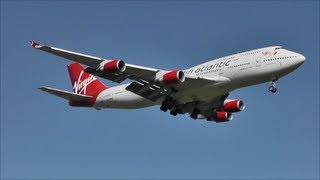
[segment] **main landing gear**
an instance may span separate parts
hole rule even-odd
[[[273,93],[276,93],[277,91],[276,84],[277,78],[275,81],[274,79],[271,83],[271,86],[269,87],[269,91]]]
[[[164,105],[160,106],[160,110],[166,112],[169,110],[170,110],[170,114],[174,116],[177,116],[177,114],[181,114],[181,110],[174,108],[171,106],[167,105],[163,103],[163,104]]]
[[[171,115],[176,116],[177,116],[178,113],[177,112],[175,109],[172,109],[170,112]]]
[[[199,101],[197,101],[192,104],[193,108],[192,106],[193,109],[191,113],[189,114],[190,118],[191,118],[195,120],[199,119],[198,118],[203,119],[203,117],[201,118],[199,116],[201,112],[200,109],[197,108]]]
[[[160,107],[160,110],[166,112],[169,110],[170,110],[170,114],[174,116],[176,116],[180,111],[173,107],[173,106],[175,103],[174,99],[172,97],[168,96],[167,96]]]
[[[199,114],[200,114],[200,110],[195,108],[191,114],[190,115],[191,118],[193,119],[197,119]]]
[[[162,105],[161,107],[160,105],[160,110],[164,112],[167,112],[168,110],[168,108]]]
[[[180,106],[178,106],[178,102],[175,100],[170,96],[166,96],[160,107],[160,110],[166,112],[169,110],[170,110],[170,114],[174,116],[177,116],[178,114],[182,114],[183,112]]]

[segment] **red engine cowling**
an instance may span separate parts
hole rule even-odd
[[[244,102],[241,100],[227,100],[224,102],[224,106],[223,110],[229,112],[238,112],[244,110],[245,108]]]
[[[160,80],[160,82],[163,82],[167,84],[172,84],[180,82],[184,82],[185,78],[185,76],[183,72],[184,71],[174,70],[172,71],[167,73],[163,75],[163,76]]]
[[[232,113],[223,111],[216,111],[214,115],[214,118],[216,122],[225,122],[229,121],[233,119],[233,117]]]
[[[102,62],[104,63],[100,68],[100,70],[105,72],[108,73],[120,72],[124,72],[126,68],[126,66],[124,62],[125,61],[119,60],[112,60],[107,62]]]

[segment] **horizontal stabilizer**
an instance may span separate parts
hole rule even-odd
[[[66,91],[53,88],[47,87],[40,87],[39,89],[43,91],[47,92],[53,95],[63,98],[67,100],[74,101],[86,101],[93,97],[92,96],[84,95]]]

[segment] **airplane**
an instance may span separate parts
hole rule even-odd
[[[233,113],[241,111],[245,109],[245,105],[242,100],[234,99],[227,99],[230,92],[240,88],[267,82],[272,82],[268,89],[273,93],[277,92],[276,82],[282,77],[290,73],[303,64],[306,58],[301,54],[285,49],[280,46],[273,46],[256,49],[219,58],[204,63],[184,70],[165,70],[147,67],[126,63],[122,60],[116,59],[106,59],[49,46],[43,45],[34,41],[30,41],[32,47],[72,61],[72,63],[67,66],[74,92],[70,92],[49,87],[40,87],[39,89],[69,101],[69,105],[75,107],[91,107],[99,110],[103,108],[134,109],[143,108],[156,105],[160,105],[160,110],[166,112],[169,110],[171,115],[175,116],[178,114],[189,114],[191,118],[217,122],[226,122],[233,119]],[[100,77],[115,82],[120,83],[127,79],[133,80],[132,82],[112,87],[108,87],[96,77]]]

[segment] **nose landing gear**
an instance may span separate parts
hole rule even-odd
[[[271,86],[269,87],[269,91],[273,93],[276,93],[277,91],[276,84],[276,80],[274,80],[271,82]]]

